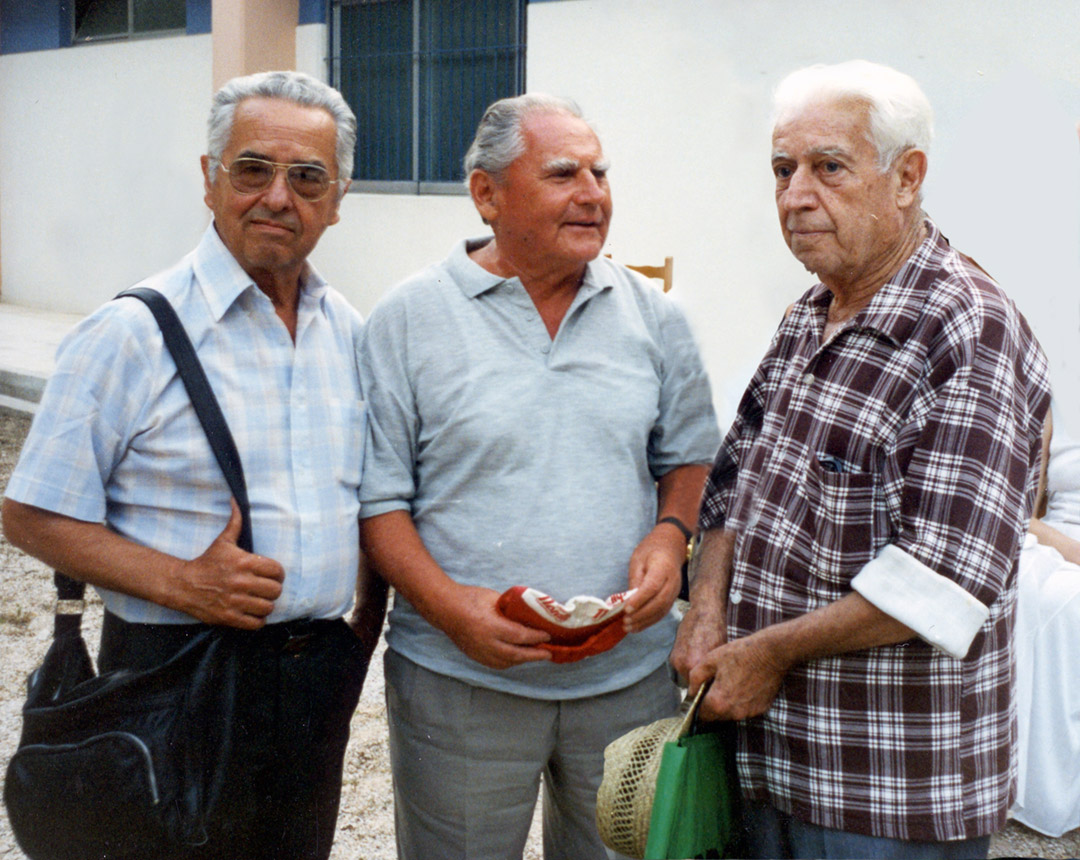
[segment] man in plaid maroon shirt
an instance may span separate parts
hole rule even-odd
[[[1045,358],[1024,319],[995,282],[949,243],[920,207],[932,118],[930,107],[914,80],[886,67],[857,61],[795,72],[776,91],[772,160],[781,230],[793,254],[821,280],[791,307],[749,385],[706,485],[700,521],[703,537],[693,572],[691,600],[671,660],[689,679],[692,692],[711,680],[703,711],[707,717],[738,720],[738,760],[752,857],[986,857],[991,834],[1003,827],[1014,792],[1012,631],[1019,546],[1033,505],[1041,425],[1050,400]]]

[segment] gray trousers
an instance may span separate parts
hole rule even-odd
[[[384,656],[391,764],[394,788],[398,855],[401,860],[505,860],[522,857],[535,807],[541,774],[544,778],[543,839],[545,860],[605,860],[611,855],[601,841],[594,822],[596,793],[603,775],[603,750],[610,741],[641,725],[676,714],[680,697],[665,666],[628,688],[600,696],[566,700],[531,699],[476,687],[422,668],[389,649]]]

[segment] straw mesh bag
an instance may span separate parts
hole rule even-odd
[[[682,704],[683,715],[659,720],[631,731],[609,744],[604,751],[604,776],[597,795],[596,821],[601,838],[610,849],[634,858],[644,858],[657,781],[665,743],[686,736],[689,732],[702,696],[708,685],[703,684],[692,702],[688,699]]]

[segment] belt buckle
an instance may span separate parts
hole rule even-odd
[[[282,652],[297,655],[307,648],[314,635],[312,632],[297,633],[289,632],[288,637],[282,646]]]
[[[308,646],[315,634],[309,623],[302,621],[296,624],[290,623],[285,624],[286,639],[281,648],[284,654],[298,654]]]

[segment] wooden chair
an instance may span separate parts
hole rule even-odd
[[[663,284],[663,290],[666,294],[672,288],[673,282],[673,256],[665,257],[663,265],[658,266],[640,265],[632,265],[626,264],[627,268],[631,269],[639,273],[648,278],[661,280]],[[610,254],[606,255],[610,258]]]

